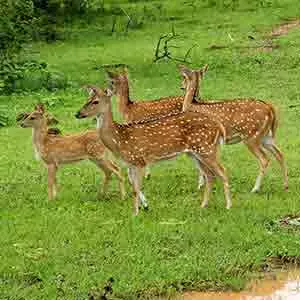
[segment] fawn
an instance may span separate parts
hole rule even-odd
[[[260,168],[255,184],[251,192],[259,192],[262,181],[269,163],[269,159],[266,153],[271,153],[279,163],[282,170],[284,182],[284,188],[288,190],[288,180],[287,167],[282,153],[275,143],[275,135],[278,124],[278,120],[275,109],[272,104],[259,100],[251,99],[244,99],[224,100],[217,102],[201,102],[194,101],[192,97],[185,96],[182,110],[203,113],[220,121],[226,129],[226,135],[225,144],[231,144],[243,142],[254,156],[258,159]],[[193,77],[202,79],[203,69],[198,70],[191,70],[182,64],[179,69],[183,77],[182,88],[186,90],[186,93],[191,93],[190,83]]]
[[[143,120],[147,120],[167,115],[172,112],[181,112],[183,103],[184,96],[172,96],[161,98],[157,100],[147,101],[133,101],[130,99],[129,92],[128,73],[126,67],[122,71],[118,73],[106,70],[109,79],[110,89],[112,90],[113,94],[117,96],[118,100],[118,104],[119,110],[123,118],[128,122]],[[199,180],[198,189],[203,185],[203,179],[201,170],[199,168]],[[205,65],[201,72],[196,73],[203,77],[207,69],[208,65]],[[199,91],[198,86],[194,92],[194,99],[199,96]],[[150,177],[150,172],[148,168],[146,168],[146,177]]]
[[[63,164],[67,164],[87,159],[95,163],[104,172],[104,176],[103,192],[106,192],[108,183],[111,178],[112,173],[118,177],[120,190],[122,198],[124,197],[124,181],[119,168],[114,162],[105,158],[105,155],[108,151],[98,138],[96,130],[93,130],[78,134],[63,136],[58,134],[57,130],[48,127],[49,119],[48,121],[44,106],[42,104],[38,104],[33,112],[29,113],[23,113],[21,125],[23,127],[33,127],[33,143],[36,159],[42,159],[46,165],[48,170],[48,196],[50,200],[54,199],[56,196],[56,173],[59,166]],[[21,118],[20,116],[16,119]]]
[[[96,116],[98,120],[97,125],[98,134],[105,146],[113,153],[124,161],[129,166],[129,173],[134,193],[134,214],[138,215],[140,202],[144,207],[148,207],[147,201],[141,189],[143,171],[146,166],[157,161],[169,159],[182,153],[186,153],[195,159],[201,168],[206,178],[205,182],[204,199],[201,206],[205,208],[208,204],[212,183],[215,176],[219,177],[223,182],[227,209],[231,208],[231,200],[228,180],[225,169],[219,162],[217,153],[220,143],[225,137],[224,127],[219,122],[212,120],[205,115],[193,112],[179,113],[172,114],[156,119],[126,124],[121,124],[114,122],[112,117],[111,102],[112,92],[108,89],[102,90],[95,87],[89,87],[90,96],[87,102],[76,114],[76,118],[83,118]],[[193,87],[198,81],[193,81]]]

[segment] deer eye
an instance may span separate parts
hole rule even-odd
[[[95,101],[94,100],[93,105],[95,105],[99,104],[99,101]]]
[[[34,117],[30,117],[30,120],[34,120],[35,118]]]

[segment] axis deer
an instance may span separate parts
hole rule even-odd
[[[206,179],[204,194],[204,199],[201,206],[205,208],[208,204],[212,183],[215,176],[219,177],[223,182],[227,208],[231,208],[231,200],[227,175],[225,170],[218,160],[217,153],[220,143],[225,137],[225,132],[223,126],[218,122],[212,120],[205,115],[191,112],[183,113],[177,113],[151,120],[143,121],[127,124],[121,124],[114,122],[112,117],[111,102],[112,92],[108,89],[102,90],[95,87],[89,87],[90,96],[87,102],[76,114],[76,118],[97,117],[97,128],[99,136],[107,148],[118,157],[119,157],[129,166],[129,173],[134,193],[134,214],[137,215],[139,211],[139,202],[145,207],[149,207],[145,197],[141,190],[143,173],[144,168],[150,164],[171,158],[182,153],[186,153],[194,158],[202,169]]]
[[[184,112],[191,111],[206,114],[212,118],[219,120],[224,125],[226,132],[226,137],[225,144],[231,144],[243,142],[254,156],[258,159],[260,168],[255,184],[251,192],[259,192],[262,181],[269,163],[268,153],[272,154],[279,163],[282,171],[284,182],[284,188],[288,190],[288,178],[287,167],[282,153],[277,146],[275,142],[275,137],[278,121],[274,106],[270,103],[254,99],[244,99],[224,100],[216,102],[199,102],[193,101],[193,98],[188,96],[187,94],[191,92],[190,84],[193,79],[201,77],[203,68],[198,71],[189,69],[182,64],[179,68],[183,78],[183,86],[186,90],[186,97],[185,96],[182,109]]]
[[[47,112],[46,111],[44,115],[47,121],[47,126],[53,125],[57,125],[59,122],[53,115]],[[16,122],[19,123],[25,119],[29,116],[31,112],[20,112],[16,117]],[[36,110],[38,108],[43,108],[43,105],[41,104],[37,104],[36,106]],[[59,130],[58,128],[49,128],[50,132],[52,129]]]
[[[48,128],[48,121],[44,106],[40,104],[35,107],[35,109],[32,113],[23,113],[23,119],[21,123],[21,127],[33,127],[33,143],[36,159],[42,159],[48,170],[48,196],[50,200],[54,199],[56,196],[56,173],[60,165],[72,163],[87,159],[95,163],[104,173],[104,182],[102,191],[106,192],[108,183],[111,178],[111,175],[114,174],[118,177],[120,190],[122,198],[124,197],[124,180],[117,165],[112,161],[105,158],[107,150],[98,138],[96,130],[93,130],[78,134],[63,136],[58,134],[58,132],[52,128]]]
[[[174,96],[164,97],[156,100],[148,101],[132,101],[130,98],[129,92],[128,73],[126,68],[124,68],[123,71],[116,73],[111,71],[107,71],[110,83],[110,88],[117,97],[119,110],[123,118],[126,122],[130,122],[142,120],[147,120],[167,115],[174,112],[181,112],[183,103],[184,96]],[[201,71],[202,72],[196,73],[202,78],[207,71],[208,65],[205,65]],[[198,189],[203,185],[203,177],[200,169],[199,172],[199,180]],[[198,86],[194,92],[194,100],[199,96],[199,91]],[[149,168],[146,168],[146,177],[150,176]]]
[[[110,84],[110,89],[112,90],[113,94],[117,96],[118,100],[119,111],[126,122],[130,122],[134,121],[145,120],[167,115],[174,112],[181,112],[183,103],[184,96],[172,96],[164,97],[159,99],[148,101],[131,101],[129,93],[128,73],[125,68],[122,72],[116,73],[110,71],[106,71],[108,75]],[[208,69],[208,65],[206,65],[196,74],[199,76],[198,81],[203,78]],[[197,85],[193,93],[194,95],[192,101],[199,97],[199,89]]]

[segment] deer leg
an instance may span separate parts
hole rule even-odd
[[[101,168],[104,173],[104,181],[102,191],[102,193],[106,193],[108,184],[111,179],[111,177],[112,173],[116,175],[118,177],[119,183],[119,187],[121,195],[121,198],[124,199],[125,194],[124,183],[124,179],[122,175],[118,166],[111,161],[110,160],[98,159],[94,159],[96,160],[91,160],[100,168]],[[99,196],[101,189],[100,191],[99,189],[98,194]]]
[[[203,200],[201,204],[201,207],[204,208],[208,206],[208,204],[212,188],[212,185],[215,178],[214,179],[214,175],[203,163],[202,165],[200,161],[198,161],[200,167],[203,175],[202,175],[204,179],[204,191]]]
[[[262,181],[266,171],[267,167],[269,163],[269,159],[267,156],[265,152],[258,143],[248,143],[246,144],[251,153],[254,154],[259,161],[259,166],[260,168],[258,176],[257,176],[255,184],[251,192],[258,192],[260,189]]]
[[[56,196],[56,171],[57,169],[55,165],[53,164],[49,165],[48,166],[48,194],[49,200],[53,200]]]
[[[146,166],[145,169],[145,173],[144,177],[147,179],[150,179],[151,175],[150,171],[150,167],[148,166]]]
[[[198,182],[198,189],[200,190],[202,186],[206,185],[205,184],[205,174],[202,170],[201,164],[198,158],[197,159],[194,155],[190,154],[188,155],[195,161],[196,165],[197,168],[199,173]]]
[[[231,208],[232,204],[231,196],[229,186],[229,182],[226,170],[217,160],[217,158],[215,156],[210,158],[201,159],[201,162],[207,166],[211,172],[212,172],[222,180],[223,184],[224,191],[226,202],[226,208],[229,209]]]
[[[199,167],[199,171],[198,184],[198,188],[200,191],[201,187],[205,184],[205,176],[203,174],[201,169]]]
[[[150,169],[147,165],[147,167],[143,168],[143,174],[144,172],[143,176],[147,179],[151,178],[150,177]],[[130,184],[132,184],[132,180],[129,169],[128,167],[127,171],[128,179]]]
[[[205,187],[204,192],[203,200],[201,206],[203,208],[207,207],[208,205],[209,200],[212,187],[212,184],[214,180],[214,175],[201,161],[196,154],[189,153],[189,156],[193,158],[197,165],[199,171],[203,177],[204,178],[205,178],[203,182]]]
[[[132,166],[129,168],[129,172],[132,182],[132,184],[134,196],[134,215],[137,216],[139,212],[139,205],[140,201],[146,200],[142,192],[141,191],[142,180],[143,174],[143,168],[141,168]],[[141,197],[142,194],[142,199]]]
[[[132,185],[133,182],[131,176],[131,172],[129,168],[127,170],[128,179],[130,184]]]
[[[214,177],[209,175],[207,176],[205,176],[205,186],[203,200],[201,204],[202,209],[203,208],[206,208],[208,205],[209,200],[212,188],[212,184],[214,180]]]
[[[288,172],[287,167],[283,154],[277,146],[274,141],[272,137],[265,137],[262,142],[263,147],[272,154],[279,163],[282,170],[284,182],[284,189],[287,190],[288,188]]]
[[[139,202],[144,208],[144,209],[148,210],[148,204],[146,199],[143,193],[140,190],[139,195]],[[128,175],[130,183],[133,184],[134,180],[134,174],[133,174],[131,169],[129,167],[128,171]],[[141,174],[141,179],[143,176],[143,174]],[[141,170],[141,173],[143,173],[143,170]]]

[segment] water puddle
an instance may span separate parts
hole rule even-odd
[[[246,290],[238,293],[239,292],[188,292],[183,294],[183,300],[300,300],[300,269],[293,269],[291,270],[285,270],[268,276],[264,279],[252,281]]]

